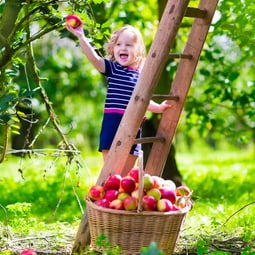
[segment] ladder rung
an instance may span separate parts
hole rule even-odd
[[[206,10],[202,10],[198,8],[190,7],[188,7],[185,14],[186,17],[202,18],[205,18],[207,13],[207,11]]]
[[[169,53],[169,58],[174,58],[187,59],[191,59],[194,57],[190,54],[186,54],[178,53]]]
[[[179,96],[167,95],[155,94],[151,97],[154,99],[163,100],[170,100],[177,101],[179,100]]]
[[[148,143],[161,142],[162,144],[165,140],[165,138],[163,137],[144,137],[142,138],[138,138],[134,140],[134,144],[135,144],[142,143],[140,144]]]

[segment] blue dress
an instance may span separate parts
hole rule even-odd
[[[114,138],[124,113],[127,106],[132,95],[134,89],[139,77],[139,71],[128,67],[124,67],[117,63],[105,59],[105,72],[104,74],[107,80],[107,93],[105,101],[104,112],[100,136],[99,151],[105,150],[109,150]],[[131,154],[138,156],[139,151],[141,148],[141,144],[136,144],[132,146],[130,153]],[[138,132],[137,137],[141,137],[141,127]]]

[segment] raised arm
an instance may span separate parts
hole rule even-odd
[[[83,24],[76,28],[74,28],[66,24],[66,26],[67,30],[74,34],[79,40],[80,44],[81,47],[83,52],[88,59],[99,72],[104,73],[105,71],[105,66],[104,59],[100,56],[99,56],[95,50],[89,42],[87,38],[85,37],[83,29]]]

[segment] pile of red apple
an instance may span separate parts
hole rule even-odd
[[[117,174],[109,176],[103,185],[94,185],[89,189],[88,196],[93,202],[99,206],[119,210],[126,210],[133,211],[137,210],[138,204],[139,182],[139,168],[134,168],[129,171],[127,176],[122,177]],[[154,211],[165,212],[182,210],[184,208],[191,205],[191,191],[188,187],[184,185],[176,187],[175,183],[170,180],[165,180],[162,178],[157,176],[153,176],[147,173],[143,172],[142,179],[143,177],[143,186],[142,207],[144,211]]]

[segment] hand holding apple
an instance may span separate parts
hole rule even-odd
[[[81,21],[80,17],[76,16],[78,15],[72,14],[70,16],[69,14],[66,18],[66,24],[71,27],[74,28],[76,28],[82,25],[82,21]]]

